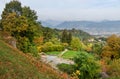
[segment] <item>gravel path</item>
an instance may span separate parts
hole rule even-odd
[[[57,56],[45,55],[41,55],[41,60],[46,63],[50,64],[53,68],[57,69],[56,65],[62,63],[70,64],[74,64],[75,63],[71,60],[61,58]]]

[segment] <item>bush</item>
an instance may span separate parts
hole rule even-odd
[[[112,77],[120,77],[120,59],[116,59],[114,60],[110,63],[108,72],[107,73]]]
[[[56,45],[51,42],[47,42],[41,47],[41,51],[45,52],[58,51],[63,51],[64,49],[65,48],[61,45]]]
[[[38,51],[36,46],[31,44],[32,45],[28,47],[28,52],[30,52],[33,56],[37,56],[38,55]]]
[[[17,42],[17,48],[24,52],[25,53],[31,53],[33,56],[37,56],[38,52],[37,47],[29,41],[29,39],[25,37],[20,37]]]
[[[100,73],[100,65],[98,61],[96,61],[94,57],[90,54],[83,52],[79,52],[79,53],[74,59],[75,64],[76,62],[76,67],[75,68],[78,73],[79,70],[80,74],[77,76],[81,79],[97,79]]]
[[[60,70],[69,74],[72,74],[74,71],[75,66],[73,65],[62,63],[63,64],[58,64],[57,66]]]

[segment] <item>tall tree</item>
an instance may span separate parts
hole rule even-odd
[[[51,28],[45,27],[46,28],[42,28],[44,29],[43,32],[44,42],[46,42],[50,40],[52,38],[53,34],[53,30]]]
[[[14,11],[19,17],[22,13],[22,9],[21,4],[19,1],[15,0],[11,1],[11,2],[6,4],[3,12],[2,13],[2,19],[4,19],[9,13],[13,13]]]
[[[72,33],[69,31],[65,29],[64,29],[62,33],[61,40],[62,43],[66,43],[70,44],[72,39]]]
[[[2,26],[1,21],[0,19],[0,30],[2,30]]]
[[[64,31],[63,29],[61,40],[62,43],[67,43],[67,38],[68,36],[66,28]]]
[[[103,51],[101,55],[103,56],[101,57],[106,57],[112,59],[119,58],[120,56],[120,37],[119,37],[115,35],[111,35],[109,38],[108,36],[107,43],[103,48]]]
[[[4,30],[8,32],[17,39],[17,47],[24,52],[36,52],[31,49],[35,49],[36,51],[36,48],[34,44],[33,45],[33,40],[40,28],[39,27],[39,23],[35,20],[37,20],[37,16],[35,11],[30,9],[29,7],[25,7],[23,8],[21,7],[21,3],[19,1],[15,0],[13,0],[6,4],[5,8],[2,14],[2,18],[1,23],[3,27],[3,31]],[[21,40],[22,39],[24,40]],[[29,50],[30,49],[32,50]]]
[[[22,32],[26,30],[28,26],[26,18],[23,16],[18,17],[16,13],[9,13],[8,16],[5,17],[7,18],[2,20],[3,30],[9,32],[11,35],[16,37],[19,33],[20,35],[20,32]]]
[[[72,33],[70,31],[67,36],[67,43],[70,44],[72,40]]]
[[[33,41],[34,37],[38,35],[38,32],[41,33],[39,32],[41,28],[41,24],[36,21],[38,16],[37,16],[35,11],[30,9],[31,8],[26,6],[22,8],[22,16],[25,16],[27,18],[28,22],[28,28],[23,34],[27,37],[28,37],[31,42]]]
[[[26,18],[30,20],[35,21],[37,20],[37,16],[35,11],[30,9],[31,8],[26,6],[22,8],[22,15],[26,17]]]

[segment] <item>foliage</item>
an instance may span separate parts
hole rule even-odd
[[[93,44],[92,48],[92,52],[99,55],[101,54],[103,46],[101,43],[97,43]]]
[[[54,51],[52,52],[46,52],[47,55],[58,55],[62,52]]]
[[[70,64],[60,63],[62,64],[58,64],[57,66],[60,70],[69,74],[72,74],[74,72],[74,68],[75,66]]]
[[[31,8],[26,6],[22,8],[22,15],[26,17],[28,19],[33,21],[37,20],[37,16],[35,11],[30,9]]]
[[[22,16],[25,16],[26,17],[28,22],[28,26],[27,30],[23,33],[21,34],[24,35],[29,38],[30,41],[32,42],[33,41],[35,36],[38,36],[41,34],[38,35],[38,32],[39,34],[41,29],[42,29],[40,24],[35,20],[37,20],[37,16],[35,11],[30,9],[31,8],[26,6],[22,8]]]
[[[84,45],[80,40],[80,39],[76,37],[74,38],[73,38],[71,42],[71,46],[73,50],[83,50],[84,49],[83,46]]]
[[[36,66],[31,63],[29,59],[26,59],[28,58],[24,56],[26,55],[21,55],[23,54],[19,51],[15,49],[14,49],[8,45],[4,43],[4,42],[0,40],[0,53],[1,51],[0,56],[0,79],[21,79],[34,78],[34,79],[38,78],[45,79],[50,79],[46,77],[47,76],[39,72]]]
[[[37,51],[35,44],[33,44],[33,42],[34,38],[40,36],[41,34],[40,35],[41,30],[39,29],[42,29],[40,24],[35,20],[37,20],[37,16],[35,11],[30,9],[30,7],[22,7],[20,2],[16,0],[13,0],[6,4],[5,8],[2,14],[1,24],[2,24],[3,31],[5,31],[9,32],[12,36],[16,38],[17,42],[17,47],[22,51],[26,53],[33,53],[34,55],[38,52]]]
[[[64,49],[65,48],[61,45],[56,45],[51,42],[46,42],[42,47],[42,51],[45,52],[58,51],[63,51]]]
[[[44,27],[43,30],[43,32],[44,42],[48,42],[53,36],[54,33],[52,29],[48,27]]]
[[[26,30],[27,28],[28,27],[26,18],[23,16],[17,17],[16,13],[9,13],[7,17],[6,15],[6,18],[2,20],[2,23],[4,31],[5,31],[9,32],[12,36],[17,37],[20,33],[21,32]]]
[[[65,73],[60,73],[52,68],[48,65],[41,62],[32,56],[28,54],[25,54],[20,51],[16,49],[15,49],[1,40],[0,41],[0,79],[67,79],[68,77],[69,76]]]
[[[94,57],[90,54],[83,52],[79,52],[79,53],[74,59],[75,64],[76,62],[76,70],[79,70],[80,72],[81,73],[77,76],[81,79],[97,79],[100,72],[100,65],[98,61],[96,61]]]
[[[0,19],[0,30],[2,30],[2,26],[1,21]]]
[[[21,3],[19,1],[15,0],[14,0],[12,1],[11,1],[5,5],[4,12],[3,10],[1,17],[2,15],[2,19],[3,19],[7,18],[5,17],[8,16],[9,13],[16,13],[17,16],[20,16],[22,14],[22,10]]]
[[[85,32],[82,30],[78,30],[74,28],[72,30],[68,30],[71,32],[72,36],[77,37],[83,41],[85,41],[91,38],[93,38],[93,36],[92,36],[86,32]]]
[[[61,38],[61,42],[63,43],[67,43],[67,30],[63,30]]]
[[[61,37],[61,41],[62,43],[66,43],[70,44],[72,39],[72,35],[71,32],[70,32],[65,29],[66,30],[63,30]]]
[[[110,76],[111,77],[120,77],[120,59],[116,59],[112,61],[109,65],[109,70],[107,72]]]
[[[103,51],[101,55],[104,59],[106,57],[112,60],[120,57],[120,52],[119,54],[120,50],[120,37],[116,36],[117,35],[113,35],[109,37],[108,36],[107,43],[103,48]]]
[[[54,38],[54,37],[48,41],[52,42],[54,44],[61,44],[60,40],[58,38]]]
[[[37,37],[34,39],[34,43],[38,46],[43,44],[43,37]]]
[[[37,48],[34,44],[30,43],[29,39],[25,37],[21,37],[23,38],[19,37],[19,40],[17,42],[17,47],[25,53],[30,53],[34,55],[35,56],[37,56],[38,50],[37,52]],[[21,42],[21,40],[22,40],[22,41]]]

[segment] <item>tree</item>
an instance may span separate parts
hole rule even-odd
[[[75,61],[76,67],[75,68],[77,72],[76,73],[79,71],[78,77],[81,79],[97,79],[99,74],[100,74],[100,66],[99,62],[95,59],[96,58],[92,56],[92,55],[85,52],[79,52],[79,53],[74,59],[74,63]]]
[[[5,17],[7,18],[2,20],[3,30],[9,32],[12,36],[17,37],[17,35],[18,35],[22,32],[26,30],[28,26],[26,18],[24,16],[20,16],[18,17],[16,13],[9,13],[8,16]]]
[[[52,29],[48,27],[44,27],[43,33],[44,41],[44,42],[48,42],[53,36],[53,30]]]
[[[102,51],[102,47],[103,47],[102,43],[97,43],[93,44],[92,48],[92,52],[96,54],[100,55]]]
[[[62,43],[67,43],[67,30],[65,30],[67,29],[63,30],[61,40]]]
[[[17,45],[18,45],[17,47],[24,52],[33,52],[35,54],[34,52],[38,52],[36,51],[36,47],[33,43],[34,37],[36,37],[40,32],[39,33],[40,27],[38,26],[42,26],[35,20],[37,20],[37,16],[35,11],[30,9],[29,7],[21,7],[21,3],[19,1],[15,0],[13,0],[6,4],[5,8],[2,14],[2,18],[1,22],[3,30],[8,32],[17,39]],[[19,39],[24,39],[22,40]],[[30,50],[31,49],[33,50]]]
[[[22,8],[22,15],[26,17],[26,18],[30,20],[35,21],[37,20],[37,16],[35,11],[30,9],[31,8],[26,6]]]
[[[67,43],[70,44],[72,40],[72,35],[70,31],[67,37]]]
[[[73,50],[82,50],[83,48],[83,44],[80,40],[79,38],[75,37],[74,37],[71,42],[71,46]]]
[[[103,47],[103,51],[101,55],[102,55],[103,58],[106,57],[113,60],[114,59],[115,59],[120,57],[120,37],[119,37],[115,35],[111,35],[111,36],[107,38],[107,44]]]
[[[120,78],[120,59],[115,59],[115,60],[111,61],[110,65],[109,65],[109,70],[107,72],[110,75],[110,77],[116,77],[115,79],[119,79]],[[118,77],[118,78],[117,77]]]
[[[62,43],[66,43],[70,44],[72,39],[72,33],[67,31],[66,28],[64,31],[63,29],[61,40]]]
[[[2,26],[1,19],[0,21],[0,29],[1,31],[3,27]]]
[[[28,29],[21,35],[24,35],[29,38],[29,39],[32,43],[35,36],[39,36],[41,34],[37,34],[41,32],[39,32],[41,28],[41,24],[36,21],[38,16],[37,16],[35,11],[30,9],[31,8],[26,6],[22,8],[22,16],[25,16],[27,18],[28,24]]]
[[[19,1],[15,0],[11,1],[9,1],[11,2],[6,4],[3,12],[2,13],[2,19],[5,19],[6,15],[7,17],[9,13],[14,13],[14,12],[18,15],[16,16],[20,16],[22,14],[22,10],[21,3]]]

